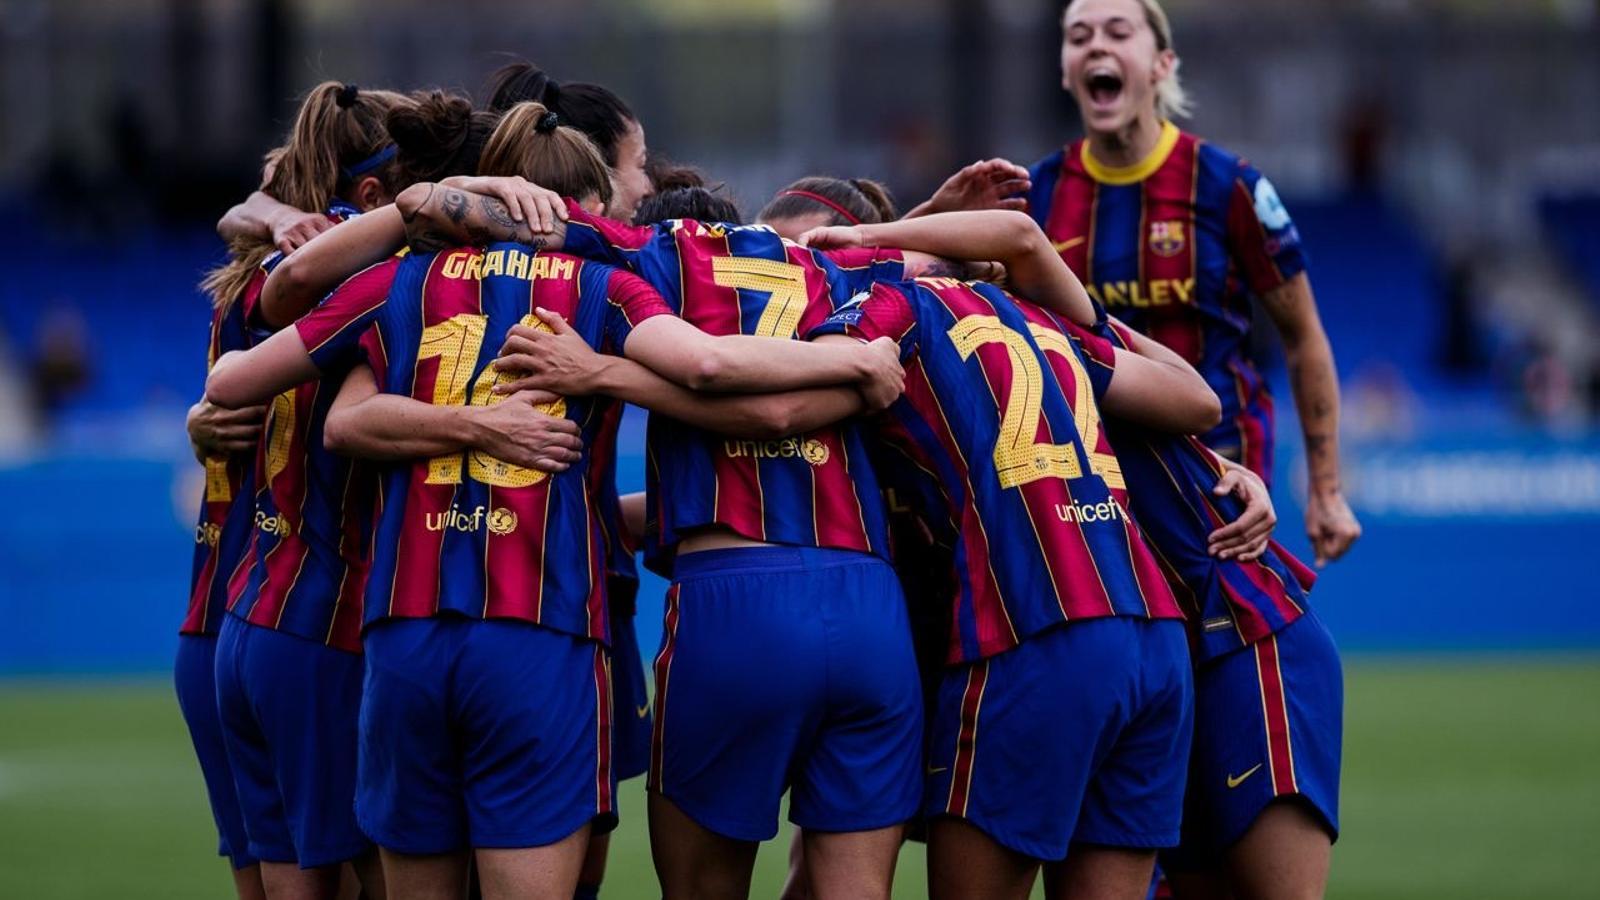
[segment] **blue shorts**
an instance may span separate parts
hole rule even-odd
[[[218,853],[229,858],[234,868],[239,869],[256,864],[257,860],[250,853],[237,791],[228,759],[217,703],[215,661],[218,638],[214,635],[179,635],[175,667],[175,685],[179,706],[189,731],[200,766],[219,837]]]
[[[612,672],[616,717],[613,732],[614,766],[618,781],[644,774],[649,768],[652,718],[645,673],[632,614],[621,614],[620,609],[633,609],[631,597],[625,608],[613,601],[611,608],[611,648]],[[614,597],[617,591],[637,591],[637,580],[608,578],[608,595]]]
[[[1149,850],[1178,844],[1191,731],[1192,681],[1184,624],[1178,620],[1108,617],[1069,623],[1035,635],[1012,650],[946,671],[935,709],[928,769],[927,816],[950,815],[965,819],[1005,847],[1043,861],[1063,860],[1073,842]]]
[[[776,836],[781,796],[790,788],[790,821],[803,828],[831,832],[862,831],[902,824],[916,813],[921,793],[922,721],[921,695],[904,600],[892,568],[878,557],[841,550],[789,547],[761,547],[706,551],[678,557],[667,601],[662,646],[655,662],[655,729],[649,785],[706,829],[737,840],[760,841]]]
[[[295,863],[310,868],[345,862],[371,850],[371,844],[357,825],[353,810],[356,778],[357,723],[362,691],[362,656],[335,649],[302,637],[252,624],[229,614],[221,625],[216,654],[216,694],[251,855],[265,862]]]
[[[444,615],[431,618],[391,618],[369,627],[364,638],[367,663],[366,695],[361,717],[360,783],[355,810],[363,827],[380,847],[406,854],[436,854],[469,848],[524,848],[553,844],[593,821],[598,832],[615,826],[615,779],[611,766],[611,676],[609,655],[599,643],[521,621]]]
[[[1335,643],[1314,612],[1308,612],[1276,634],[1204,664],[1196,673],[1195,735],[1181,847],[1162,856],[1163,866],[1176,872],[1209,869],[1220,865],[1226,849],[1241,838],[1266,806],[1279,798],[1293,797],[1305,803],[1333,838],[1337,837],[1343,701],[1342,668]]]

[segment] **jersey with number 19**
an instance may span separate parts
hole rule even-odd
[[[355,806],[363,827],[381,846],[404,853],[443,853],[470,847],[512,848],[550,845],[590,822],[603,833],[615,820],[609,619],[606,598],[607,544],[589,474],[590,456],[555,476],[507,463],[476,449],[382,466],[379,511],[366,604],[367,693],[363,701],[361,778]],[[504,243],[407,257],[400,263],[387,301],[365,308],[323,308],[297,325],[319,368],[343,353],[359,352],[373,371],[380,391],[435,405],[478,406],[505,401],[492,390],[505,379],[494,364],[502,335],[515,324],[541,327],[536,308],[561,314],[594,349],[619,354],[636,323],[671,312],[652,288],[630,273],[575,257]],[[616,425],[610,398],[557,398],[540,409],[576,421],[587,447]]]

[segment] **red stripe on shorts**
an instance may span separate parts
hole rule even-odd
[[[1294,769],[1292,745],[1289,728],[1287,705],[1280,669],[1276,635],[1271,635],[1254,644],[1263,708],[1269,767],[1272,777],[1275,795],[1293,794],[1298,792]]]
[[[987,679],[989,659],[970,664],[967,683],[963,696],[956,754],[954,759],[951,785],[946,811],[954,815],[965,816],[970,795],[972,777],[975,766],[976,735],[982,699]]]
[[[670,669],[676,642],[676,632],[680,618],[680,585],[673,583],[666,595],[666,609],[664,619],[665,640],[653,666],[655,679],[654,718],[652,730],[651,757],[647,788],[659,792],[662,787],[662,768],[664,737],[665,707],[670,679]]]

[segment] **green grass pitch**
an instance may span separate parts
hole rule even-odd
[[[1335,848],[1331,898],[1592,898],[1599,890],[1591,856],[1600,837],[1600,657],[1355,657],[1347,663],[1347,724],[1343,805],[1345,836]],[[168,683],[150,681],[0,681],[0,897],[54,900],[69,898],[217,898],[231,895],[191,750]],[[605,897],[657,898],[644,828],[642,786],[635,780],[622,787],[623,825],[615,836]],[[753,897],[773,897],[781,881],[787,832],[761,852]],[[921,849],[909,846],[901,858],[896,897],[924,897]]]

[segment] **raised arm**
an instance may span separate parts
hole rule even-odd
[[[307,312],[319,301],[350,276],[391,256],[404,245],[404,227],[399,212],[391,204],[369,212],[333,227],[281,261],[274,269],[263,286],[259,314],[264,322],[275,328],[283,328]]]
[[[826,249],[855,246],[884,246],[916,251],[954,259],[1000,262],[1006,270],[1008,288],[1080,325],[1092,325],[1095,319],[1094,307],[1080,281],[1056,252],[1036,223],[1024,213],[1002,210],[942,213],[888,223],[817,228],[802,236],[801,243]]]
[[[454,177],[439,183],[421,182],[406,188],[395,200],[404,221],[406,240],[418,252],[429,252],[451,246],[478,245],[504,241],[517,242],[543,249],[558,249],[564,244],[566,208],[562,197],[520,178]]]
[[[563,471],[581,457],[582,444],[577,423],[538,411],[537,405],[556,398],[527,391],[484,406],[433,405],[405,396],[380,393],[371,367],[363,364],[355,366],[345,378],[325,423],[324,442],[328,450],[345,455],[386,461],[436,457],[475,448],[507,463],[554,473]]]
[[[950,176],[930,198],[907,212],[902,218],[909,219],[950,211],[996,209],[1025,210],[1027,205],[1024,196],[1031,186],[1031,177],[1028,169],[1004,159],[993,158],[968,165]]]
[[[1341,557],[1360,536],[1361,528],[1342,493],[1339,435],[1340,393],[1333,353],[1319,316],[1307,275],[1303,271],[1261,297],[1283,340],[1289,377],[1304,438],[1309,484],[1306,512],[1306,529],[1314,550],[1318,567]]]

